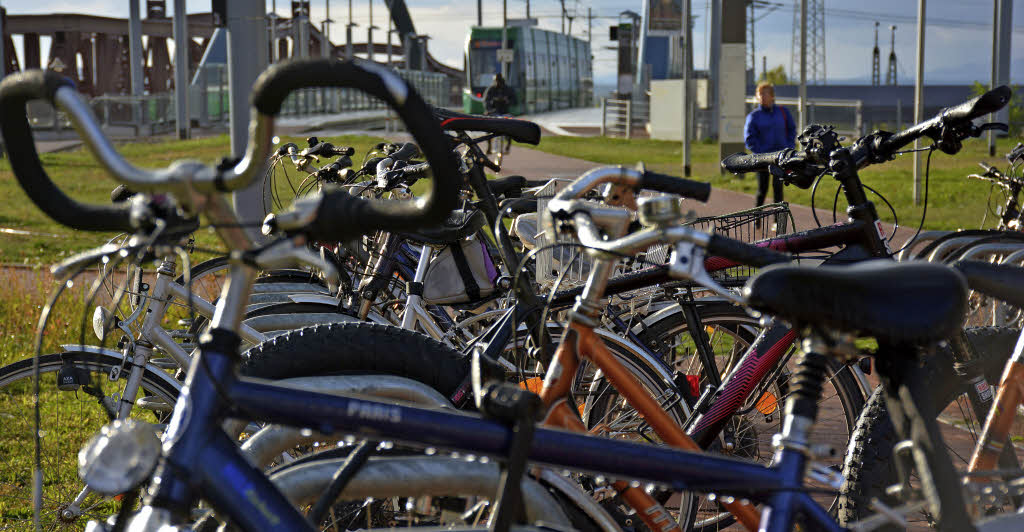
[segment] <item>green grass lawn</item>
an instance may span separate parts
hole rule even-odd
[[[979,139],[966,142],[963,150],[953,157],[936,151],[932,157],[929,184],[928,208],[925,228],[949,230],[961,228],[977,228],[982,220],[990,190],[988,185],[980,181],[968,180],[966,175],[979,172],[978,162],[986,161],[1001,168],[1006,166],[1005,153],[1024,138],[999,140],[995,157],[988,157],[986,141]],[[644,139],[626,139],[593,137],[546,137],[537,148],[541,151],[603,163],[630,165],[642,160],[652,170],[681,176],[681,146],[679,142]],[[862,182],[884,195],[894,207],[901,226],[915,227],[920,223],[921,207],[913,205],[913,155],[904,155],[889,163],[866,168],[861,173]],[[757,188],[757,175],[749,174],[744,178],[719,173],[718,144],[695,143],[691,145],[692,178],[710,182],[716,187],[754,194]],[[817,207],[831,209],[837,185],[833,179],[822,179],[815,202]],[[786,201],[810,206],[810,191],[787,186],[785,192]],[[884,203],[868,193],[884,220],[894,222],[893,217]],[[993,207],[1001,205],[1002,196],[997,190],[992,196]],[[840,197],[840,215],[846,206]],[[990,214],[988,218],[990,227],[995,218]]]
[[[6,199],[0,209],[0,227],[30,232],[30,235],[0,234],[0,263],[49,264],[67,256],[102,244],[114,235],[76,231],[61,226],[47,217],[28,199],[15,180],[8,160],[4,159],[0,161],[0,197]],[[72,198],[86,202],[109,204],[109,192],[117,185],[83,148],[64,152],[41,155],[44,167],[56,184]],[[132,163],[144,168],[161,168],[178,159],[189,158],[212,164],[230,153],[229,137],[222,136],[193,140],[125,143],[118,145],[119,151]],[[385,139],[369,136],[337,136],[328,140],[337,146],[352,146],[356,148],[355,163],[359,164],[363,155],[375,144]],[[196,235],[199,247],[219,249],[221,244],[209,230],[202,230]],[[304,140],[297,137],[283,137],[280,142],[296,142],[300,147],[305,146]],[[277,185],[283,191],[289,187],[283,181]]]

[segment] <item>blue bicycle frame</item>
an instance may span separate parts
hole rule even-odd
[[[307,428],[324,433],[351,433],[370,438],[499,457],[507,456],[513,431],[503,423],[470,415],[311,392],[236,376],[238,337],[231,331],[212,329],[190,371],[164,439],[164,454],[147,496],[147,504],[168,509],[184,518],[199,496],[209,501],[215,510],[246,530],[313,530],[309,522],[273,486],[262,471],[249,464],[238,452],[237,444],[219,427],[224,418],[233,417]],[[675,489],[729,495],[767,504],[761,530],[780,532],[790,529],[797,511],[817,529],[835,531],[842,530],[802,487],[806,457],[795,450],[778,451],[773,468],[727,458],[596,437],[548,428],[537,428],[528,454],[531,461],[556,467],[663,484]]]

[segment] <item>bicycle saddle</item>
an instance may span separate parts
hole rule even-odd
[[[955,262],[954,267],[964,275],[970,288],[977,291],[1015,306],[1024,308],[1024,269],[1016,266],[992,264],[987,262],[970,260]]]
[[[442,225],[431,228],[426,228],[416,232],[406,232],[402,234],[415,242],[437,245],[449,244],[466,238],[474,234],[486,224],[486,219],[482,212],[478,210],[470,212],[463,210],[455,210]]]
[[[962,275],[947,266],[925,262],[896,263],[889,261],[878,260],[840,267],[829,266],[813,267],[779,266],[766,268],[754,276],[747,284],[745,290],[751,307],[801,326],[812,325],[875,337],[879,342],[894,344],[919,344],[935,342],[954,335],[963,325],[967,308],[967,285]]]
[[[535,145],[539,143],[541,138],[540,126],[532,122],[513,118],[464,114],[440,108],[433,108],[434,115],[440,121],[440,125],[443,130],[456,131],[478,131],[506,136],[517,142]]]

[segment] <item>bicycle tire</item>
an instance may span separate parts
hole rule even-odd
[[[698,302],[697,313],[707,332],[709,342],[717,358],[725,358],[725,364],[717,368],[706,368],[698,356],[689,356],[686,364],[665,360],[685,377],[692,388],[694,379],[698,381],[697,390],[690,390],[690,400],[695,401],[711,370],[723,376],[731,372],[746,349],[756,337],[760,329],[758,320],[748,315],[745,310],[725,301]],[[822,410],[810,439],[818,443],[825,437],[839,450],[847,447],[849,440],[842,435],[853,435],[858,418],[865,405],[865,397],[857,378],[844,366],[834,361],[829,361],[826,390],[819,402]],[[732,433],[733,450],[726,452],[723,448],[723,440],[720,436],[711,450],[728,454],[739,458],[763,462],[771,459],[770,439],[781,427],[772,428],[771,423],[781,424],[781,411],[788,388],[789,373],[782,367],[774,381],[765,385],[761,398],[773,396],[774,411],[768,414],[758,408],[759,400],[725,428]],[[689,334],[689,327],[681,310],[676,311],[666,310],[662,316],[653,316],[640,333],[641,340],[667,357],[674,338]],[[714,513],[719,506],[701,498],[692,529],[705,532],[726,527],[735,520],[728,512]],[[821,499],[822,506],[836,508],[838,501],[838,495],[830,501]],[[828,467],[838,470],[841,464],[838,460],[846,454],[836,454],[836,462]],[[690,336],[685,342],[694,343]]]
[[[886,488],[899,482],[892,449],[898,440],[880,386],[871,395],[855,429],[853,440],[844,463],[843,474],[845,480],[841,492],[838,515],[839,522],[844,525],[855,522],[874,512],[870,508],[870,501],[875,498],[890,506],[899,504],[895,498],[886,494]],[[968,340],[978,354],[988,383],[998,382],[1003,367],[1011,354],[1020,330],[998,327],[967,328]],[[946,348],[939,351],[927,362],[929,388],[933,393],[932,399],[936,412],[941,412],[970,385],[953,370],[953,353]],[[903,530],[896,527],[888,527],[881,530]]]
[[[77,394],[79,401],[69,401],[71,392],[57,390],[55,375],[66,362],[87,369],[94,378],[110,375],[111,369],[121,367],[122,359],[111,354],[70,351],[39,356],[43,440],[42,461],[43,468],[56,467],[54,471],[44,470],[44,506],[40,519],[43,527],[81,526],[89,519],[103,520],[111,514],[110,503],[97,495],[86,496],[79,514],[70,505],[84,486],[77,476],[76,457],[81,446],[108,418],[103,409],[85,394]],[[26,358],[0,368],[0,416],[5,426],[0,440],[0,459],[5,465],[0,474],[0,530],[30,528],[32,523],[32,471],[34,464],[29,451],[26,457],[17,455],[33,448],[33,416],[28,414],[32,408],[33,358]],[[171,406],[178,395],[178,386],[171,376],[151,368],[145,368],[138,397],[145,395],[154,396]],[[87,403],[88,407],[72,413],[67,411]],[[170,414],[162,413],[155,421],[161,421]],[[122,372],[119,379],[127,378],[127,372]],[[133,415],[143,412],[136,408]]]
[[[369,323],[334,323],[313,326],[282,334],[248,350],[239,369],[241,374],[252,377],[280,379],[313,375],[381,374],[401,376],[422,382],[448,397],[455,392],[469,371],[469,358],[428,336],[392,326]]]

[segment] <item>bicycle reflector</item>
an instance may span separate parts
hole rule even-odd
[[[156,434],[152,425],[132,420],[116,420],[106,425],[84,445],[78,456],[78,475],[92,490],[107,496],[113,496],[127,492],[138,487],[147,480],[157,464],[160,451],[160,441]]]

